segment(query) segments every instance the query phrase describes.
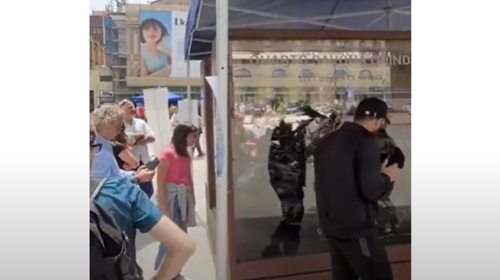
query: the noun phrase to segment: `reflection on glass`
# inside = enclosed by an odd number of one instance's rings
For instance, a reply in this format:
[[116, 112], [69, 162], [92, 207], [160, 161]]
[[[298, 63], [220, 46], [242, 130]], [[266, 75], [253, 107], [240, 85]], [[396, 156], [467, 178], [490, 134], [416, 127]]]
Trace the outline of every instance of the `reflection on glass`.
[[411, 177], [411, 124], [408, 110], [411, 106], [411, 57], [410, 42], [394, 41], [354, 41], [268, 41], [264, 42], [232, 41], [233, 97], [236, 115], [232, 122], [232, 134], [235, 222], [237, 227], [238, 261], [242, 262], [274, 257], [311, 254], [327, 252], [327, 247], [316, 217], [313, 159], [309, 156], [314, 147], [314, 139], [319, 138], [335, 128], [339, 121], [349, 121], [358, 102], [369, 96], [376, 96], [387, 101], [391, 108], [391, 124], [386, 130], [405, 155], [406, 161], [392, 194], [380, 201], [380, 216], [377, 222], [381, 236], [387, 244], [410, 243]]

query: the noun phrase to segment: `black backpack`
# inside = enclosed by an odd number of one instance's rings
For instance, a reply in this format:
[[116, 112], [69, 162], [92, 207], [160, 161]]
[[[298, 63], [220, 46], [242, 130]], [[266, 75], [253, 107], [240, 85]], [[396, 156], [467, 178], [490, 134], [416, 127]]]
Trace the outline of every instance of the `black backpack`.
[[141, 279], [137, 277], [135, 271], [131, 271], [130, 258], [128, 252], [128, 239], [126, 235], [117, 225], [115, 221], [108, 211], [104, 209], [94, 202], [94, 199], [99, 192], [106, 179], [99, 179], [91, 178], [90, 181], [90, 280], [126, 280]]

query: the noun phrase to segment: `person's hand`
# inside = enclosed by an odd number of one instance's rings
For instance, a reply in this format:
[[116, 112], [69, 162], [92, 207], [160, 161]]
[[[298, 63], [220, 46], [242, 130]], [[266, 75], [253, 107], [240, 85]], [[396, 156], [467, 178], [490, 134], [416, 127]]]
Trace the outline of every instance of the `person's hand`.
[[137, 140], [141, 139], [145, 137], [145, 134], [143, 133], [135, 133], [134, 132], [133, 137]]
[[156, 171], [147, 169], [145, 166], [140, 166], [135, 174], [136, 179], [137, 178], [139, 182], [147, 182], [152, 180], [155, 174], [155, 172]]
[[399, 168], [398, 168], [397, 164], [392, 164], [394, 165], [388, 166], [383, 167], [381, 172], [385, 174], [389, 177], [391, 182], [394, 182], [396, 179], [399, 172]]
[[142, 138], [138, 140], [137, 140], [135, 144], [133, 145], [146, 145], [148, 142], [146, 138]]

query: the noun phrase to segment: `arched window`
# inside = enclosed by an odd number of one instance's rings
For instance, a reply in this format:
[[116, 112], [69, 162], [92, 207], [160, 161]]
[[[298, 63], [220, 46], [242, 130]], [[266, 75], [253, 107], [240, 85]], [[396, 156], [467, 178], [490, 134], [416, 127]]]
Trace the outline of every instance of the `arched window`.
[[307, 69], [302, 69], [300, 72], [298, 77], [301, 78], [310, 78], [314, 77], [314, 74], [311, 70]]
[[248, 69], [244, 68], [240, 68], [235, 71], [234, 70], [233, 76], [239, 78], [248, 78], [252, 77], [252, 75], [250, 71]]
[[371, 71], [364, 69], [359, 72], [358, 79], [361, 80], [368, 80], [372, 81], [373, 79], [373, 75]]
[[278, 69], [273, 70], [272, 74], [272, 78], [287, 78], [288, 76], [285, 70], [280, 68], [276, 68]]
[[342, 69], [335, 69], [333, 74], [334, 78], [338, 81], [342, 81], [353, 80], [352, 76], [350, 76], [346, 70]]

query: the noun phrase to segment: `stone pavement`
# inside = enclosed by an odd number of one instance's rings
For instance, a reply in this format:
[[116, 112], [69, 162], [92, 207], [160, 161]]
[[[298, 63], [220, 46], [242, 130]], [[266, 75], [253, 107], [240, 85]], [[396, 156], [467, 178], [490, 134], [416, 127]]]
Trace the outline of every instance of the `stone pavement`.
[[[196, 199], [197, 201], [196, 209], [198, 221], [198, 226], [193, 228], [188, 228], [188, 234], [196, 241], [196, 250], [194, 254], [183, 269], [182, 274], [186, 277], [193, 280], [215, 280], [215, 267], [209, 244], [206, 227], [206, 204], [205, 183], [207, 179], [206, 158], [193, 160], [193, 176]], [[159, 242], [154, 241], [148, 234], [139, 234], [136, 240], [137, 246], [137, 259], [139, 264], [143, 270], [145, 280], [150, 279], [154, 272], [153, 268], [159, 246]], [[155, 197], [152, 201], [156, 201]]]

